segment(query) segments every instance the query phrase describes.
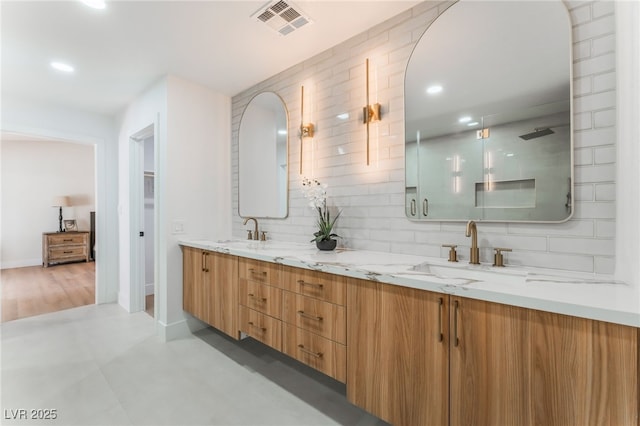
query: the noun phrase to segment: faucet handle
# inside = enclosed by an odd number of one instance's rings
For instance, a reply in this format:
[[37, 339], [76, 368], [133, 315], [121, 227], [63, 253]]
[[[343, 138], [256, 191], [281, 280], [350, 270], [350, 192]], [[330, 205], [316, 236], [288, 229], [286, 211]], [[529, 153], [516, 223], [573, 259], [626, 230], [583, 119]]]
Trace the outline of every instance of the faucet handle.
[[510, 252], [513, 250], [510, 248], [503, 248], [497, 247], [493, 249], [495, 250], [494, 261], [493, 266], [500, 267], [504, 267], [504, 261], [503, 257], [502, 252]]
[[248, 234], [247, 238], [248, 240], [252, 240], [253, 239], [252, 232], [251, 230], [247, 230]]
[[266, 241], [267, 237], [266, 239], [266, 232], [268, 231], [261, 231], [260, 240], [262, 241]]
[[451, 262], [458, 262], [456, 249], [457, 245], [449, 244], [443, 244], [442, 247], [446, 247], [450, 248], [449, 253], [449, 257], [448, 261]]

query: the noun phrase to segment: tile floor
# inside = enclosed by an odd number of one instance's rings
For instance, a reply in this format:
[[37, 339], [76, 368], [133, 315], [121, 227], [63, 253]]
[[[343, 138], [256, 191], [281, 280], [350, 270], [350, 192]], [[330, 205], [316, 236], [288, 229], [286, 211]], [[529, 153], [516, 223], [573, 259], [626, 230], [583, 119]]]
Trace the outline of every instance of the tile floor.
[[[13, 321], [0, 325], [1, 341], [1, 395], [0, 423], [4, 425], [28, 424], [99, 425], [381, 425], [385, 423], [346, 402], [344, 386], [250, 339], [236, 342], [209, 328], [183, 339], [162, 343], [155, 335], [153, 318], [143, 312], [129, 314], [117, 305], [91, 305]], [[56, 420], [33, 420], [31, 410], [56, 410]], [[12, 419], [23, 413], [25, 409], [28, 420]]]

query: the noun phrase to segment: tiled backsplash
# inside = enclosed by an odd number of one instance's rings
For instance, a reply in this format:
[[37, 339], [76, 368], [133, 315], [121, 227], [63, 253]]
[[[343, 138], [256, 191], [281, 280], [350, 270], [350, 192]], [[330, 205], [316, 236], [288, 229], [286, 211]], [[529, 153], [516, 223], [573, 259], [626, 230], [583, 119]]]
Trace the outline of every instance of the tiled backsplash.
[[[270, 239], [299, 242], [309, 241], [315, 229], [315, 215], [302, 196], [299, 164], [300, 86], [305, 85], [305, 103], [305, 120], [317, 125], [314, 141], [305, 140], [306, 152], [313, 145], [314, 158], [305, 157], [305, 175], [314, 177], [328, 185], [329, 202], [343, 211], [335, 230], [343, 237], [338, 244], [351, 248], [441, 257], [447, 257], [442, 244], [457, 244], [461, 259], [468, 259], [469, 238], [464, 237], [464, 222], [412, 222], [405, 217], [404, 171], [404, 72], [414, 46], [430, 23], [452, 3], [425, 2], [277, 75], [235, 96], [232, 101], [233, 236], [241, 239], [247, 234], [237, 211], [238, 199], [238, 131], [241, 115], [251, 98], [262, 91], [274, 91], [284, 99], [289, 115], [289, 216], [285, 219], [259, 219], [261, 229], [266, 230]], [[511, 247], [513, 252], [504, 254], [507, 264], [612, 274], [614, 267], [616, 144], [615, 111], [616, 106], [614, 1], [593, 2], [567, 1], [573, 28], [573, 63], [575, 194], [575, 214], [569, 222], [558, 224], [478, 223], [478, 235], [482, 261], [492, 261], [492, 247]], [[365, 104], [365, 58], [370, 59], [376, 100], [382, 104], [383, 120], [372, 127], [372, 164], [367, 167], [365, 153], [365, 127], [362, 123], [362, 108]], [[345, 111], [351, 116], [346, 122], [335, 117]]]

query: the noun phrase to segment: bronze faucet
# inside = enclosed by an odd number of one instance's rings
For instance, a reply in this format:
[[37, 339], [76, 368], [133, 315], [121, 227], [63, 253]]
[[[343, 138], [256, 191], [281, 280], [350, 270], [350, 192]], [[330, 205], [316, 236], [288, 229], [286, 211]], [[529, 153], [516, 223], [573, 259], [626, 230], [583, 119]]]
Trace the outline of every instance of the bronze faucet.
[[465, 236], [467, 237], [471, 237], [470, 259], [469, 264], [480, 264], [479, 259], [479, 249], [477, 243], [477, 228], [476, 224], [473, 220], [467, 221]]
[[258, 240], [259, 238], [258, 225], [257, 219], [252, 217], [249, 217], [244, 220], [243, 225], [246, 225], [249, 220], [253, 220], [255, 225], [255, 229], [253, 233], [253, 237], [251, 231], [249, 231], [248, 238], [249, 239]]

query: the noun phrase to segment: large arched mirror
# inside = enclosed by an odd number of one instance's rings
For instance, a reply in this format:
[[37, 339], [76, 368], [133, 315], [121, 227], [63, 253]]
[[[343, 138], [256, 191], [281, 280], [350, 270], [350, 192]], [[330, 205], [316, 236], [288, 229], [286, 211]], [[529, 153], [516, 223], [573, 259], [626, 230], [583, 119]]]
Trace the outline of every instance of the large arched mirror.
[[571, 103], [571, 26], [568, 11], [561, 1], [491, 2], [461, 0], [450, 7], [429, 27], [415, 47], [407, 67], [405, 83], [406, 213], [410, 219], [429, 220], [545, 221], [556, 222], [567, 220], [572, 214], [573, 190]]
[[288, 214], [288, 117], [284, 103], [280, 97], [272, 92], [264, 92], [255, 96], [248, 104], [241, 118], [239, 132], [239, 180], [238, 184], [239, 198], [239, 215], [245, 217], [249, 216], [263, 218], [284, 218]]

